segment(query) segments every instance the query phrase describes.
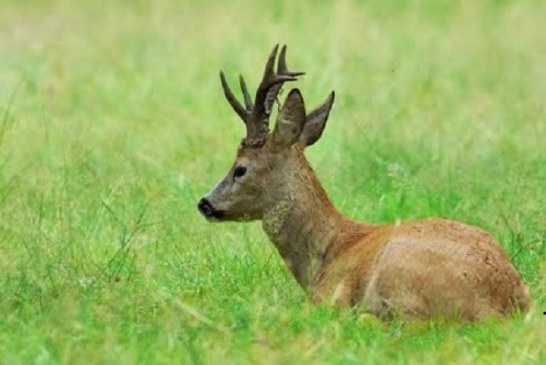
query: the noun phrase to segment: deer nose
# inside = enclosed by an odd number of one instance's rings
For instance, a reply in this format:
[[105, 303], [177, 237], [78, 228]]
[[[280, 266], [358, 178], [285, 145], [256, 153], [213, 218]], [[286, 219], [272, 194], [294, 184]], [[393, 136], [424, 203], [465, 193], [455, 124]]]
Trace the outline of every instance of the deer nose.
[[208, 199], [204, 198], [202, 198], [199, 202], [197, 206], [199, 211], [207, 218], [218, 218], [218, 219], [222, 217], [223, 213], [222, 211], [215, 209]]
[[214, 209], [211, 203], [210, 203], [208, 199], [204, 198], [202, 198], [199, 202], [197, 206], [199, 211], [204, 215], [209, 217], [214, 210]]

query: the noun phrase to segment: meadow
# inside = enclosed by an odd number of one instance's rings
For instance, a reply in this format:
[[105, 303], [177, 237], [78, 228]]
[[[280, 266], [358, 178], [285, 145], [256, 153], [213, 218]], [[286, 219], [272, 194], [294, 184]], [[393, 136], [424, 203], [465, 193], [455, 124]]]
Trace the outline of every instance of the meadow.
[[[28, 2], [7, 0], [0, 2], [0, 364], [334, 364], [395, 363], [399, 364], [476, 363], [493, 364], [546, 363], [546, 165], [546, 1], [535, 0], [281, 1], [273, 3], [253, 1], [85, 1], [51, 0]], [[335, 89], [337, 98], [323, 138], [306, 153], [336, 207], [354, 219], [378, 223], [434, 216], [460, 220], [489, 230], [501, 243], [532, 290], [533, 306], [529, 314], [501, 321], [491, 320], [476, 324], [390, 321], [386, 323], [354, 310], [311, 305], [257, 223], [208, 224], [198, 213], [196, 203], [229, 168], [245, 128], [224, 99], [217, 72], [222, 68], [233, 85], [241, 72], [253, 88], [260, 79], [267, 54], [275, 43], [287, 43], [289, 67], [308, 72], [297, 84], [311, 108]]]

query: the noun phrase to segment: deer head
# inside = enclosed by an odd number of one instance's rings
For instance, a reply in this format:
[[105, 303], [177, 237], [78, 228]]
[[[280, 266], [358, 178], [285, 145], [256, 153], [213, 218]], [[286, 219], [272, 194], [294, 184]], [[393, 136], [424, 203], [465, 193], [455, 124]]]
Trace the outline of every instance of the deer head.
[[273, 133], [269, 128], [269, 118], [275, 101], [284, 82], [295, 80], [305, 73], [289, 71], [286, 64], [286, 45], [281, 48], [276, 73], [274, 69], [278, 50], [278, 44], [272, 51], [266, 64], [263, 76], [252, 103], [244, 78], [240, 76], [240, 84], [244, 101], [244, 106], [237, 100], [227, 83], [224, 74], [220, 72], [221, 83], [226, 98], [233, 109], [245, 123], [247, 132], [237, 151], [235, 161], [225, 177], [198, 203], [198, 209], [206, 218], [213, 221], [232, 220], [248, 221], [262, 218], [264, 212], [281, 199], [285, 198], [290, 193], [291, 181], [301, 168], [304, 160], [303, 149], [315, 143], [321, 136], [334, 101], [333, 91], [319, 107], [307, 114], [302, 95], [298, 89], [291, 90], [279, 111]]

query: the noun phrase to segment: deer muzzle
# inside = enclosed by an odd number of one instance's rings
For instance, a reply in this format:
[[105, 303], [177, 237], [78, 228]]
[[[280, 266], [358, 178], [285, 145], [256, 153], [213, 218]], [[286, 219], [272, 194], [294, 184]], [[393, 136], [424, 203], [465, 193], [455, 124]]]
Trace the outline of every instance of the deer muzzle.
[[203, 216], [209, 220], [217, 219], [221, 219], [224, 215], [224, 212], [215, 208], [214, 207], [207, 198], [202, 198], [199, 202], [197, 206], [198, 209]]

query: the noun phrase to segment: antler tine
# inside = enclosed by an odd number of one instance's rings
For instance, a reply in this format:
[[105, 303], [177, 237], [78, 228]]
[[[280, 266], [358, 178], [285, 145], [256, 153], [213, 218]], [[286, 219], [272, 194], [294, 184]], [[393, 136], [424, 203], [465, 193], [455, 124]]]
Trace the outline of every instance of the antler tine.
[[274, 74], [274, 66], [278, 50], [279, 45], [277, 44], [276, 44], [270, 54], [265, 67], [264, 74], [262, 82], [272, 75]]
[[236, 98], [229, 86], [222, 71], [220, 71], [220, 77], [223, 90], [226, 98], [233, 109], [240, 117], [246, 124], [248, 119], [249, 113], [240, 103]]
[[283, 45], [280, 52], [278, 65], [277, 72], [278, 74], [287, 75], [295, 77], [303, 75], [305, 75], [305, 72], [293, 71], [288, 70], [286, 63], [286, 54], [287, 46]]
[[250, 96], [248, 92], [247, 86], [242, 75], [241, 74], [239, 78], [240, 84], [240, 85], [243, 95], [246, 109], [249, 113], [253, 108], [253, 104]]

